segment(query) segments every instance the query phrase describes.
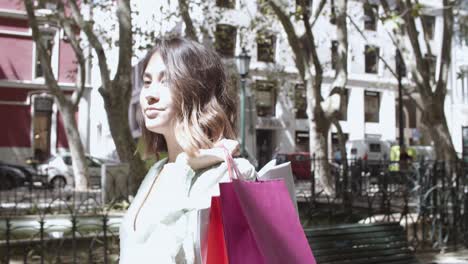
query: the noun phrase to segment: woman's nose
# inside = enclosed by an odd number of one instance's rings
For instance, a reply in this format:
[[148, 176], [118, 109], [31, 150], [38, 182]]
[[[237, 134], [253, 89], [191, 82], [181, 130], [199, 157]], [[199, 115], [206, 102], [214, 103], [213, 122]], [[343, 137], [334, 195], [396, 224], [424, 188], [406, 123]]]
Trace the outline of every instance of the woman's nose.
[[159, 100], [159, 98], [155, 95], [152, 93], [148, 93], [145, 97], [147, 101], [147, 104], [150, 105], [157, 103]]

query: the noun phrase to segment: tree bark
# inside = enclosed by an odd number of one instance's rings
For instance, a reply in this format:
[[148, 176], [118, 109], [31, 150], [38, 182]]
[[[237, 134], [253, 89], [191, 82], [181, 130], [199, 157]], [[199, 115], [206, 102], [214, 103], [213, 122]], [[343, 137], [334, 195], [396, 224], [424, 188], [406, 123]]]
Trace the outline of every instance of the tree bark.
[[64, 101], [56, 100], [58, 102], [58, 106], [63, 122], [67, 139], [69, 145], [69, 149], [72, 159], [72, 165], [74, 182], [74, 186], [75, 190], [82, 191], [86, 190], [88, 188], [89, 176], [88, 167], [86, 161], [84, 148], [82, 143], [80, 137], [77, 126], [75, 116], [75, 111], [72, 105], [68, 102]]
[[[444, 108], [447, 91], [447, 82], [450, 66], [451, 68], [451, 53], [454, 25], [454, 2], [449, 0], [443, 0], [443, 23], [442, 42], [440, 54], [440, 64], [438, 77], [432, 75], [423, 58], [421, 46], [418, 37], [418, 32], [416, 26], [415, 17], [412, 13], [414, 6], [410, 0], [402, 0], [397, 2], [403, 13], [398, 15], [403, 16], [405, 23], [405, 27], [410, 43], [409, 47], [405, 46], [403, 38], [399, 31], [395, 30], [393, 33], [396, 39], [395, 44], [404, 56], [408, 70], [411, 71], [419, 98], [422, 115], [422, 127], [424, 134], [428, 135], [434, 144], [435, 151], [437, 159], [449, 161], [458, 160], [448, 127]], [[382, 5], [388, 18], [391, 12], [387, 0], [382, 0]], [[429, 54], [432, 46], [431, 45], [426, 35], [424, 41]], [[413, 59], [417, 63], [411, 63]], [[426, 32], [427, 28], [422, 31]]]
[[[27, 14], [29, 23], [32, 30], [32, 37], [38, 48], [39, 57], [44, 74], [46, 84], [49, 91], [55, 98], [60, 112], [62, 116], [68, 144], [72, 160], [72, 165], [75, 189], [78, 190], [86, 190], [88, 187], [88, 182], [89, 174], [87, 164], [85, 158], [85, 151], [78, 130], [75, 118], [75, 111], [82, 96], [85, 88], [85, 84], [81, 74], [79, 77], [79, 82], [71, 99], [66, 96], [61, 89], [53, 72], [50, 59], [46, 54], [46, 50], [43, 44], [43, 38], [39, 29], [34, 7], [31, 0], [24, 0], [25, 7]], [[72, 39], [72, 46], [77, 53], [79, 71], [84, 72], [84, 62], [77, 49], [75, 35], [66, 35]], [[60, 15], [54, 21], [60, 24]], [[58, 11], [63, 13], [63, 9], [59, 8]]]
[[116, 150], [121, 161], [129, 164], [129, 170], [131, 173], [126, 180], [129, 185], [129, 191], [134, 194], [138, 190], [139, 186], [145, 175], [146, 170], [144, 164], [136, 150], [136, 144], [132, 136], [129, 124], [128, 113], [132, 90], [132, 69], [131, 60], [133, 52], [132, 48], [133, 46], [131, 12], [130, 0], [117, 0], [117, 18], [119, 26], [119, 60], [116, 73], [113, 80], [111, 80], [106, 54], [101, 42], [94, 32], [91, 24], [85, 21], [80, 13], [76, 0], [69, 1], [73, 19], [76, 23], [85, 33], [91, 46], [95, 50], [97, 57], [100, 71], [102, 86], [99, 91], [103, 99], [111, 134], [115, 144]]
[[[295, 31], [293, 23], [285, 10], [286, 6], [285, 2], [278, 0], [270, 0], [269, 3], [282, 26], [287, 36], [289, 44], [294, 54], [294, 60], [301, 79], [306, 87], [307, 101], [307, 111], [309, 123], [309, 140], [311, 157], [316, 166], [311, 166], [316, 178], [318, 178], [325, 193], [330, 194], [335, 194], [335, 189], [333, 177], [331, 173], [328, 155], [328, 137], [331, 121], [339, 110], [342, 93], [338, 93], [334, 92], [324, 99], [321, 92], [323, 77], [323, 70], [318, 56], [311, 24], [307, 10], [304, 8], [301, 15], [305, 30], [304, 36], [299, 37]], [[344, 67], [346, 67], [346, 57], [347, 51], [341, 49], [340, 66], [342, 70], [337, 72], [336, 83], [343, 86], [337, 88], [343, 88], [346, 83], [347, 73]], [[346, 14], [346, 8], [341, 10]], [[316, 13], [315, 16], [320, 15]]]

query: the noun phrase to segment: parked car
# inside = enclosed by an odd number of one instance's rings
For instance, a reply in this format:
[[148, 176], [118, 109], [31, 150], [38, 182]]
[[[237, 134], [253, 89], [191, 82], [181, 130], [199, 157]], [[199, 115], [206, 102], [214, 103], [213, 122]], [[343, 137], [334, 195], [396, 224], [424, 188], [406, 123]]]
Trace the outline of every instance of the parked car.
[[33, 168], [29, 166], [14, 164], [7, 163], [0, 161], [0, 190], [6, 190], [22, 186], [27, 183], [31, 182], [35, 174], [35, 172]]
[[295, 179], [310, 179], [311, 175], [311, 160], [309, 152], [295, 152], [291, 153], [278, 153], [276, 156], [277, 164], [279, 164], [287, 162], [291, 162], [292, 173], [293, 173]]
[[346, 150], [348, 159], [367, 161], [368, 165], [378, 164], [383, 161], [389, 161], [390, 145], [388, 142], [377, 139], [365, 139], [363, 140], [349, 140], [346, 144]]
[[[73, 186], [74, 180], [73, 176], [72, 161], [71, 154], [67, 153], [64, 153], [50, 157], [47, 161], [46, 161], [38, 166], [38, 171], [41, 176], [42, 174], [42, 183], [48, 185], [54, 188], [63, 188], [67, 186]], [[92, 186], [100, 185], [101, 180], [101, 167], [104, 163], [104, 160], [88, 155], [85, 155], [86, 161], [88, 166], [90, 179], [89, 185]]]
[[[310, 156], [311, 154], [308, 152], [294, 152], [290, 153], [278, 153], [275, 157], [277, 164], [281, 164], [290, 161], [293, 175], [296, 180], [311, 180], [311, 166], [312, 162], [314, 162]], [[340, 169], [340, 164], [339, 164], [332, 160], [329, 160], [330, 168], [332, 174], [337, 174]], [[319, 161], [314, 161], [317, 162]]]

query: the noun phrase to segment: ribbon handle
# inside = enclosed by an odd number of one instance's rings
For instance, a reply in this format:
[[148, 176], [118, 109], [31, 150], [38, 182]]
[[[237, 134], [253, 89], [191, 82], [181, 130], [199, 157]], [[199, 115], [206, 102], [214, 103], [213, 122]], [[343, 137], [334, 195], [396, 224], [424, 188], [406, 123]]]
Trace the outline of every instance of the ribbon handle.
[[235, 179], [242, 180], [243, 178], [229, 150], [224, 146], [223, 147], [225, 154], [225, 158], [226, 164], [227, 162], [229, 176], [231, 181], [232, 181]]

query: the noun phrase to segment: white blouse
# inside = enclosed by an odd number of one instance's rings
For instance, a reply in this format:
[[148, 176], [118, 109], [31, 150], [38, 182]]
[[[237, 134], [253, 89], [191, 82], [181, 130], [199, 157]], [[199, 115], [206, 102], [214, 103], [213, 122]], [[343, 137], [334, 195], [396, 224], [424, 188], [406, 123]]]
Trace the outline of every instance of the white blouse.
[[[195, 251], [196, 238], [200, 223], [198, 223], [198, 210], [209, 208], [211, 204], [211, 197], [219, 195], [219, 182], [230, 182], [227, 166], [225, 162], [194, 171], [188, 164], [186, 153], [180, 153], [174, 163], [168, 163], [166, 158], [153, 165], [145, 177], [120, 226], [120, 264], [137, 263], [141, 264], [148, 263], [167, 264], [178, 263], [186, 263], [190, 264], [199, 262], [199, 253]], [[235, 161], [244, 179], [253, 179], [256, 175], [255, 168], [246, 159], [236, 158]], [[160, 172], [159, 179], [154, 180]]]

